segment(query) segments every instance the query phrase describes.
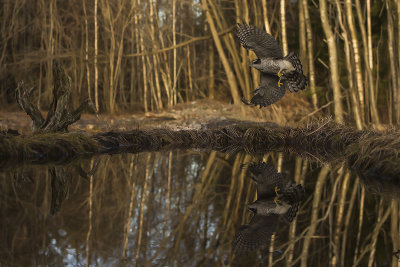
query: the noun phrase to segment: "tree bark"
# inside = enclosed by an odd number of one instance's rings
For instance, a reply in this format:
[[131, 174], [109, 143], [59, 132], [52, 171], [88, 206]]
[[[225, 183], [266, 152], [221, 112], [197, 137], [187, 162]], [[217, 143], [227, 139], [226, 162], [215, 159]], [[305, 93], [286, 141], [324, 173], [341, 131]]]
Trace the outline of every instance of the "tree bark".
[[326, 0], [320, 0], [320, 8], [321, 20], [324, 32], [328, 42], [329, 57], [329, 61], [331, 80], [333, 90], [334, 104], [334, 108], [335, 120], [338, 122], [343, 122], [343, 114], [342, 99], [342, 95], [340, 89], [339, 75], [338, 66], [337, 52], [335, 38], [334, 34], [333, 34], [330, 26], [329, 19], [327, 11], [327, 5]]
[[217, 32], [213, 19], [209, 11], [207, 0], [202, 0], [202, 7], [204, 12], [206, 12], [206, 18], [208, 23], [210, 27], [210, 30], [214, 40], [217, 50], [222, 62], [225, 71], [227, 76], [229, 87], [234, 104], [239, 104], [240, 102], [240, 98], [239, 96], [237, 82], [227, 57], [226, 56]]

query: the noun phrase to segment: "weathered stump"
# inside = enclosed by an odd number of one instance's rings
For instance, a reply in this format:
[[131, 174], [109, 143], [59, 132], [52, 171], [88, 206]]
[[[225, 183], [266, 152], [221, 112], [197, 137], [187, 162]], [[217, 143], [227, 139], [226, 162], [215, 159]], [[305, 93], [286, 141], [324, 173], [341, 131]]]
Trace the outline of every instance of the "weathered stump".
[[93, 108], [91, 101], [87, 99], [75, 110], [71, 112], [71, 78], [66, 73], [62, 66], [55, 59], [53, 62], [53, 79], [54, 83], [53, 92], [53, 97], [48, 114], [45, 120], [40, 111], [29, 99], [34, 87], [27, 90], [23, 81], [19, 82], [18, 86], [16, 89], [15, 95], [17, 102], [22, 110], [24, 110], [29, 115], [33, 122], [32, 127], [33, 133], [68, 132], [68, 126], [79, 120], [82, 112], [85, 108], [89, 107]]

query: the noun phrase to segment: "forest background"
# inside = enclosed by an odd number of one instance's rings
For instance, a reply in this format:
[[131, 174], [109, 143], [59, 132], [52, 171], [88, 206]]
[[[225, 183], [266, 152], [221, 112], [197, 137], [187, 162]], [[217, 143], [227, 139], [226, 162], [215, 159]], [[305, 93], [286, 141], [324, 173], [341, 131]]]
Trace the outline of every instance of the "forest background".
[[72, 78], [72, 99], [75, 107], [88, 96], [100, 112], [112, 114], [156, 110], [199, 99], [216, 99], [239, 104], [241, 97], [250, 98], [250, 92], [256, 88], [259, 78], [258, 72], [249, 68], [249, 62], [255, 55], [241, 47], [234, 33], [235, 23], [248, 23], [265, 29], [281, 43], [285, 54], [292, 51], [300, 55], [309, 83], [308, 89], [295, 97], [293, 101], [301, 97], [306, 99], [312, 108], [333, 115], [337, 122], [346, 121], [360, 129], [371, 124], [398, 124], [400, 120], [400, 87], [398, 74], [400, 67], [400, 1], [348, 0], [293, 1], [277, 0], [188, 1], [166, 0], [157, 1], [149, 0], [74, 0], [70, 1], [42, 0], [37, 1], [19, 0], [1, 0], [0, 41], [0, 100], [3, 111], [18, 109], [13, 95], [19, 79], [36, 88], [33, 98], [41, 109], [46, 110], [50, 106], [52, 87], [52, 59], [60, 60]]

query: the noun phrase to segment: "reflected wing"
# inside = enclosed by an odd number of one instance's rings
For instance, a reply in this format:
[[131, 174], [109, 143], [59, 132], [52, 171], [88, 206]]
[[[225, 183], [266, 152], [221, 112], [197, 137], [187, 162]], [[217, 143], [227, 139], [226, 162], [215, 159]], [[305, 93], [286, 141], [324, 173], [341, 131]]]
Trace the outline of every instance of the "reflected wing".
[[286, 214], [282, 216], [283, 221], [287, 223], [288, 224], [293, 221], [293, 220], [296, 216], [299, 208], [300, 203], [294, 203], [289, 209]]
[[283, 58], [283, 53], [281, 48], [278, 42], [270, 35], [264, 31], [254, 26], [250, 26], [246, 24], [238, 24], [236, 30], [237, 28], [237, 36], [244, 48], [253, 50], [257, 56], [257, 57], [262, 58], [266, 58], [270, 57], [275, 58]]
[[281, 190], [283, 190], [284, 181], [283, 176], [279, 173], [277, 171], [272, 165], [264, 162], [260, 162], [256, 163], [252, 163], [248, 168], [254, 175], [253, 179], [257, 182], [257, 189], [258, 199], [262, 199], [275, 196], [275, 187], [277, 187]]
[[241, 226], [236, 235], [232, 244], [234, 253], [240, 254], [250, 252], [259, 248], [264, 247], [271, 238], [276, 229], [279, 217], [278, 215], [274, 215], [266, 216], [254, 215], [249, 224]]
[[250, 103], [246, 100], [242, 99], [243, 102], [248, 105], [252, 104], [257, 106], [264, 107], [272, 104], [276, 102], [280, 99], [285, 95], [285, 86], [281, 85], [280, 88], [278, 85], [279, 77], [275, 75], [268, 74], [260, 72], [260, 83], [258, 87], [255, 91], [255, 95], [251, 98]]
[[287, 202], [292, 205], [291, 206], [287, 212], [283, 217], [283, 220], [287, 223], [289, 223], [293, 221], [293, 220], [296, 216], [301, 202], [304, 196], [305, 192], [304, 187], [300, 184], [297, 185], [293, 182], [289, 182], [284, 190], [283, 189], [282, 196], [282, 200]]

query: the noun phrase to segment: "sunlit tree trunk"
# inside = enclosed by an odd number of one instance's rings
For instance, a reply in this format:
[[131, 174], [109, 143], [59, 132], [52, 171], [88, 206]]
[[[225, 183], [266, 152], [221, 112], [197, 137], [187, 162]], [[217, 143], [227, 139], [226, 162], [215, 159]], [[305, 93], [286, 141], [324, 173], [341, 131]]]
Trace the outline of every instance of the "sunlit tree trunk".
[[306, 26], [307, 46], [308, 70], [308, 72], [309, 84], [312, 96], [312, 102], [315, 110], [316, 109], [318, 108], [318, 103], [316, 91], [315, 73], [314, 58], [313, 36], [310, 18], [308, 5], [307, 0], [301, 0], [304, 14], [305, 26]]
[[214, 99], [215, 95], [215, 83], [214, 70], [215, 66], [214, 59], [214, 46], [212, 42], [209, 42], [209, 46], [208, 44], [209, 50], [209, 63], [208, 85], [208, 96], [210, 99]]
[[[141, 51], [142, 55], [141, 57], [142, 61], [143, 84], [143, 101], [145, 113], [149, 111], [148, 106], [148, 98], [147, 100], [148, 92], [148, 82], [147, 71], [146, 58], [144, 54], [145, 50], [144, 48], [143, 31], [139, 32], [140, 46]], [[142, 16], [140, 11], [139, 14], [138, 19], [139, 23], [142, 23]], [[141, 0], [137, 0], [138, 6], [141, 6]]]
[[360, 131], [362, 128], [363, 121], [360, 114], [360, 109], [359, 102], [357, 98], [357, 93], [355, 87], [354, 89], [354, 84], [353, 65], [351, 61], [351, 46], [349, 41], [350, 37], [346, 27], [344, 26], [345, 22], [342, 15], [343, 14], [341, 5], [338, 0], [335, 0], [336, 4], [339, 24], [343, 31], [342, 36], [344, 42], [345, 62], [346, 60], [347, 75], [349, 86], [350, 97], [352, 105], [352, 109], [354, 117], [357, 127]]
[[282, 46], [284, 55], [287, 55], [288, 53], [287, 33], [286, 24], [286, 13], [285, 0], [280, 0], [280, 16], [281, 22], [282, 40]]
[[356, 29], [355, 28], [352, 6], [352, 0], [345, 0], [345, 8], [347, 20], [349, 27], [351, 37], [351, 41], [353, 49], [354, 57], [355, 71], [357, 88], [360, 105], [361, 117], [365, 120], [365, 107], [364, 88], [361, 67], [360, 55]]
[[88, 23], [86, 7], [86, 2], [87, 1], [83, 0], [82, 3], [84, 13], [85, 29], [85, 58], [86, 72], [87, 82], [88, 96], [90, 100], [91, 98], [90, 77], [89, 58], [89, 38]]
[[[153, 72], [155, 85], [157, 100], [157, 109], [161, 109], [163, 108], [163, 104], [161, 94], [161, 90], [159, 78], [159, 67], [157, 57], [159, 56], [155, 54], [154, 53], [152, 57], [153, 61]], [[153, 0], [149, 0], [149, 8], [150, 14], [149, 19], [150, 17], [150, 22], [151, 38], [153, 45], [156, 45], [155, 33], [154, 18], [154, 17], [158, 18], [158, 14], [154, 12], [154, 9]]]
[[176, 85], [177, 81], [177, 51], [175, 47], [176, 45], [176, 0], [172, 0], [172, 29], [173, 47], [174, 45], [173, 54], [173, 84], [171, 102], [172, 100], [171, 104], [174, 105], [177, 103]]
[[327, 39], [328, 44], [329, 56], [329, 61], [331, 81], [333, 90], [334, 104], [334, 108], [335, 120], [338, 122], [343, 122], [343, 114], [342, 99], [342, 95], [340, 89], [339, 75], [338, 64], [337, 52], [335, 38], [334, 34], [332, 32], [327, 11], [327, 5], [326, 0], [320, 0], [319, 4], [320, 10], [321, 19], [323, 30]]
[[361, 34], [363, 42], [363, 51], [366, 73], [368, 80], [367, 87], [368, 85], [369, 91], [368, 89], [369, 95], [369, 106], [372, 119], [372, 121], [376, 124], [380, 124], [379, 120], [378, 111], [376, 106], [375, 85], [374, 78], [372, 72], [371, 66], [369, 62], [367, 34], [365, 29], [363, 16], [361, 8], [361, 5], [359, 0], [355, 0], [356, 4], [357, 16], [358, 18], [361, 31]]
[[95, 100], [95, 104], [97, 112], [99, 111], [98, 91], [98, 67], [97, 63], [98, 53], [98, 24], [97, 20], [98, 0], [94, 0], [94, 77], [94, 84]]
[[272, 33], [271, 32], [270, 26], [268, 18], [267, 0], [262, 0], [263, 14], [263, 18], [266, 32], [268, 33]]
[[202, 6], [203, 10], [206, 14], [206, 18], [208, 23], [210, 27], [211, 34], [212, 34], [215, 44], [222, 63], [227, 76], [228, 82], [229, 87], [233, 101], [236, 105], [240, 103], [240, 97], [238, 92], [238, 88], [236, 80], [227, 57], [226, 56], [219, 37], [212, 17], [209, 10], [207, 0], [202, 0]]
[[395, 60], [396, 57], [395, 52], [394, 33], [394, 29], [392, 13], [392, 8], [390, 5], [390, 1], [386, 0], [387, 19], [388, 27], [388, 46], [390, 66], [390, 72], [392, 80], [392, 97], [393, 115], [394, 113], [393, 120], [394, 125], [400, 123], [400, 116], [399, 112], [400, 112], [399, 106], [400, 104], [398, 78], [398, 72]]

